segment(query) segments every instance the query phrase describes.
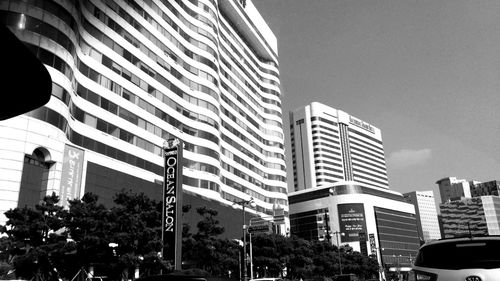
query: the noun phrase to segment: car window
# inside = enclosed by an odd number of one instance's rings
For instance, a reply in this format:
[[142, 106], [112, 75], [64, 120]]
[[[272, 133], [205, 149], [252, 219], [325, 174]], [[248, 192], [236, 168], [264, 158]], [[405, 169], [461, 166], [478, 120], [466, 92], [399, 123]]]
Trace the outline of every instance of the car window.
[[500, 268], [500, 241], [471, 240], [469, 241], [465, 241], [435, 244], [431, 245], [423, 246], [420, 250], [415, 261], [415, 266], [434, 268], [449, 269], [483, 268], [487, 269], [494, 268]]

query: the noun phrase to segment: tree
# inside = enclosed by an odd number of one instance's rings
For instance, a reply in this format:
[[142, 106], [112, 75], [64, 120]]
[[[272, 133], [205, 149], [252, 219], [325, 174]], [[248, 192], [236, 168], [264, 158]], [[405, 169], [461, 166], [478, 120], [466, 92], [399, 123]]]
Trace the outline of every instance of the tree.
[[224, 228], [218, 224], [221, 224], [216, 218], [218, 211], [205, 207], [198, 207], [197, 212], [203, 219], [197, 223], [198, 232], [194, 234], [190, 234], [187, 230], [184, 234], [183, 243], [183, 260], [191, 267], [202, 269], [212, 276], [219, 276], [230, 277], [229, 272], [238, 272], [238, 260], [240, 248], [236, 242], [225, 239], [219, 239], [218, 236], [224, 232]]
[[[115, 206], [109, 209], [98, 203], [98, 196], [87, 192], [80, 200], [71, 200], [69, 213], [65, 221], [68, 231], [77, 244], [77, 253], [81, 259], [80, 266], [87, 266], [92, 265], [99, 268], [101, 273], [116, 279], [123, 278], [128, 279], [128, 270], [140, 267], [148, 273], [157, 273], [162, 269], [171, 270], [171, 266], [160, 258], [158, 254], [162, 249], [161, 232], [161, 219], [162, 203], [149, 198], [143, 193], [134, 193], [130, 191], [123, 190], [115, 194], [114, 200]], [[115, 248], [110, 247], [111, 243], [117, 244]]]
[[85, 193], [81, 199], [69, 200], [69, 211], [64, 220], [66, 231], [75, 244], [77, 260], [74, 260], [74, 265], [77, 270], [83, 267], [105, 264], [109, 264], [113, 256], [112, 251], [109, 247], [111, 232], [110, 228], [109, 211], [103, 204], [99, 204], [97, 195], [90, 193]]
[[36, 276], [46, 279], [54, 279], [59, 277], [59, 272], [57, 268], [62, 269], [63, 261], [62, 257], [67, 249], [65, 246], [67, 237], [62, 230], [63, 226], [63, 219], [65, 212], [62, 207], [58, 206], [59, 198], [54, 192], [52, 195], [44, 197], [41, 203], [36, 205], [34, 209], [27, 207], [12, 209], [4, 213], [7, 218], [6, 225], [1, 227], [1, 232], [7, 234], [7, 240], [3, 240], [2, 245], [7, 248], [9, 255], [9, 260], [12, 264], [18, 277], [30, 279]]
[[150, 199], [143, 193], [136, 194], [130, 191], [123, 190], [115, 195], [114, 203], [117, 205], [110, 209], [110, 222], [111, 242], [118, 244], [116, 252], [119, 257], [118, 266], [122, 271], [131, 268], [135, 268], [140, 266], [149, 273], [154, 272], [159, 272], [160, 269], [170, 270], [170, 266], [162, 261], [158, 254], [162, 248], [161, 227], [162, 203], [158, 201]]

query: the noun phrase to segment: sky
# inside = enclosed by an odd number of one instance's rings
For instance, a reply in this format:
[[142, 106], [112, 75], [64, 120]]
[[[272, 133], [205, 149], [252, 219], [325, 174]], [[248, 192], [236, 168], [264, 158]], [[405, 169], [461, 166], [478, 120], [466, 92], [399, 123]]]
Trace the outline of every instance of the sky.
[[254, 0], [252, 1], [277, 37], [288, 174], [292, 176], [288, 116], [290, 111], [315, 101], [342, 110], [379, 128], [382, 132], [390, 189], [400, 192], [434, 190], [435, 197], [439, 198], [436, 181], [448, 177], [486, 182], [500, 178], [500, 0]]

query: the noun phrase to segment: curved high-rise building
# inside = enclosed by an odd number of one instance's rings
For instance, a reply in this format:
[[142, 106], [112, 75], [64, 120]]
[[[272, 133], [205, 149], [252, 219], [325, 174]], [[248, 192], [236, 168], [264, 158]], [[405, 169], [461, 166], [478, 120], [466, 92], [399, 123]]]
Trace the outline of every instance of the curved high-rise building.
[[235, 208], [233, 202], [254, 198], [257, 212], [271, 214], [277, 204], [288, 210], [280, 86], [276, 38], [250, 0], [147, 0], [143, 1], [123, 0], [47, 1], [26, 0], [22, 1], [0, 1], [0, 19], [46, 66], [52, 79], [52, 97], [46, 105], [29, 113], [0, 122], [0, 188], [1, 224], [5, 219], [2, 214], [10, 208], [36, 204], [44, 195], [56, 192], [64, 200], [79, 197], [85, 192], [97, 193], [105, 202], [111, 202], [113, 195], [123, 188], [160, 196], [163, 177], [162, 145], [169, 138], [180, 138], [184, 144], [183, 189], [188, 195]]

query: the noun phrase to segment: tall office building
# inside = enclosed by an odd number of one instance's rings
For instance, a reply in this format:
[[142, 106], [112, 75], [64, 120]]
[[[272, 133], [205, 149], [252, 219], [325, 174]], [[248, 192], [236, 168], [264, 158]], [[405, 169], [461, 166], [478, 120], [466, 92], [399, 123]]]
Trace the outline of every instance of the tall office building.
[[417, 229], [421, 240], [426, 242], [432, 240], [441, 239], [441, 235], [436, 205], [433, 191], [415, 191], [403, 194], [405, 201], [409, 203], [414, 205], [417, 223]]
[[[146, 193], [160, 199], [163, 176], [162, 147], [166, 139], [179, 138], [184, 142], [183, 187], [187, 201], [202, 198], [205, 203], [215, 202], [229, 210], [241, 213], [241, 207], [232, 201], [255, 199], [257, 212], [271, 214], [277, 204], [288, 211], [280, 87], [276, 38], [250, 0], [145, 0], [29, 1], [1, 1], [0, 18], [47, 67], [53, 82], [52, 97], [46, 105], [29, 113], [0, 122], [0, 223], [5, 222], [4, 211], [18, 206], [35, 205], [44, 195], [56, 192], [63, 200], [80, 197], [84, 192], [96, 192], [105, 203], [109, 203], [116, 192], [123, 188]], [[228, 226], [241, 232], [241, 222]], [[230, 216], [225, 212], [218, 212], [222, 216]]]
[[388, 180], [381, 131], [377, 128], [347, 113], [319, 103], [315, 102], [290, 113], [290, 125], [292, 156], [294, 177], [294, 191], [296, 191], [328, 185], [341, 181], [355, 181], [365, 185], [388, 189]]

